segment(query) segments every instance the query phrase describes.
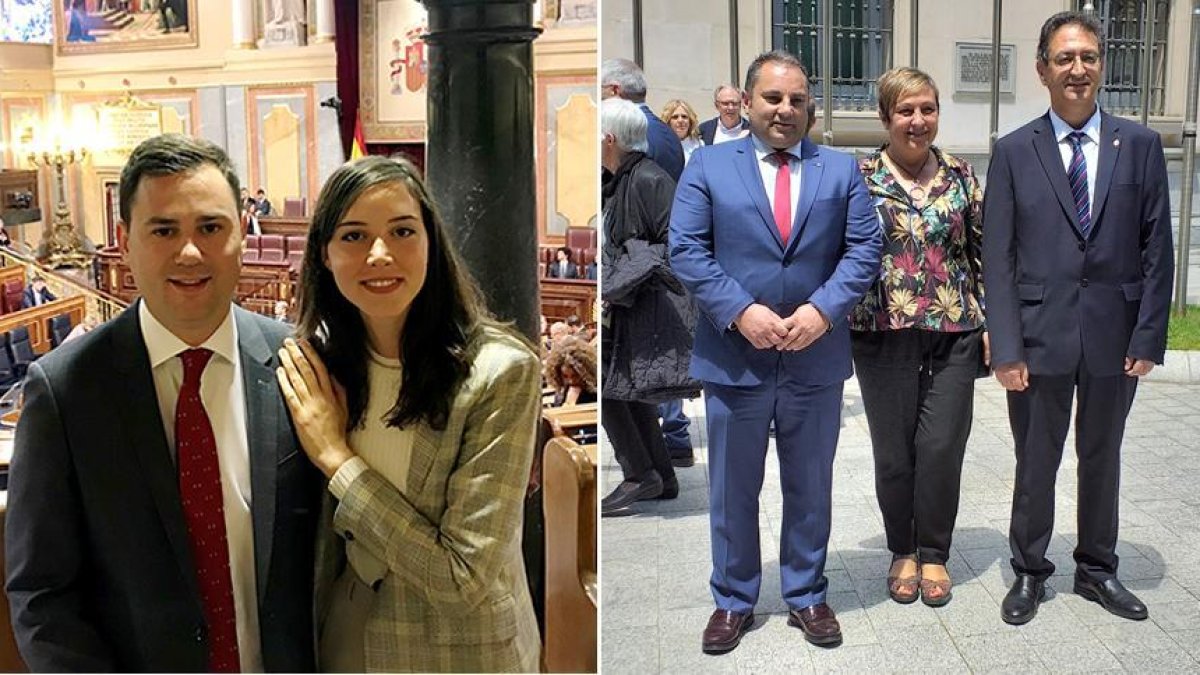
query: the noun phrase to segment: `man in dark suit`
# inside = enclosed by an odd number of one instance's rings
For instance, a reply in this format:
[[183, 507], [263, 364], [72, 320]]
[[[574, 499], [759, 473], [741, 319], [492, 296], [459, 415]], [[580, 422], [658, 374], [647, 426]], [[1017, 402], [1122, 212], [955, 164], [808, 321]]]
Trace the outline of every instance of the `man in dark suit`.
[[678, 138], [668, 125], [660, 119], [645, 103], [647, 87], [643, 71], [634, 62], [627, 59], [617, 58], [605, 60], [602, 64], [601, 73], [601, 94], [603, 99], [615, 96], [635, 103], [647, 118], [649, 125], [647, 135], [649, 147], [646, 155], [660, 166], [677, 182], [683, 170], [685, 162], [682, 146]]
[[699, 133], [704, 145], [709, 146], [719, 143], [740, 138], [749, 132], [749, 121], [741, 115], [742, 101], [742, 94], [736, 86], [728, 84], [724, 84], [714, 89], [714, 106], [718, 113], [717, 117], [707, 120], [699, 125]]
[[752, 623], [761, 580], [758, 509], [771, 423], [775, 424], [783, 497], [780, 563], [784, 598], [791, 611], [789, 619], [814, 644], [832, 646], [841, 642], [841, 628], [826, 602], [827, 580], [823, 574], [830, 526], [832, 466], [839, 433], [844, 380], [852, 374], [847, 314], [877, 274], [882, 244], [864, 181], [852, 156], [813, 144], [806, 136], [812, 125], [814, 107], [803, 66], [793, 54], [777, 50], [757, 57], [746, 74], [745, 100], [751, 125], [751, 136], [694, 153], [676, 193], [670, 222], [671, 268], [694, 296], [706, 319], [697, 322], [690, 373], [703, 383], [709, 444], [710, 514], [713, 563], [711, 585], [716, 607], [703, 634], [703, 649], [709, 653], [732, 650]]
[[30, 286], [23, 291], [22, 308], [29, 308], [38, 306], [58, 299], [47, 287], [45, 280], [40, 276], [34, 275], [31, 280]]
[[135, 306], [85, 336], [53, 351], [30, 366], [11, 467], [6, 528], [7, 589], [16, 641], [27, 666], [34, 672], [215, 672], [312, 671], [314, 667], [312, 608], [314, 540], [323, 480], [301, 453], [275, 380], [276, 352], [289, 330], [287, 326], [233, 306], [230, 301], [239, 278], [242, 237], [238, 222], [238, 178], [224, 151], [211, 143], [174, 134], [147, 139], [133, 152], [121, 178], [120, 246], [142, 296]]
[[556, 261], [549, 267], [549, 276], [553, 278], [572, 279], [578, 278], [577, 268], [572, 259], [572, 252], [569, 247], [563, 246], [556, 249]]
[[996, 377], [1006, 389], [1017, 460], [1010, 538], [1016, 582], [1002, 603], [1002, 619], [1018, 625], [1033, 619], [1054, 566], [1045, 555], [1053, 530], [1055, 478], [1070, 423], [1072, 400], [1078, 391], [1075, 431], [1078, 460], [1078, 543], [1075, 549], [1075, 592], [1124, 618], [1146, 619], [1148, 609], [1116, 579], [1120, 445], [1138, 380], [1163, 360], [1173, 269], [1166, 167], [1159, 135], [1137, 124], [1105, 114], [1095, 102], [1102, 81], [1103, 33], [1098, 21], [1084, 13], [1064, 12], [1051, 17], [1042, 27], [1036, 69], [1052, 100], [1049, 112], [998, 141], [990, 162], [985, 203], [983, 266], [988, 295], [987, 322]]

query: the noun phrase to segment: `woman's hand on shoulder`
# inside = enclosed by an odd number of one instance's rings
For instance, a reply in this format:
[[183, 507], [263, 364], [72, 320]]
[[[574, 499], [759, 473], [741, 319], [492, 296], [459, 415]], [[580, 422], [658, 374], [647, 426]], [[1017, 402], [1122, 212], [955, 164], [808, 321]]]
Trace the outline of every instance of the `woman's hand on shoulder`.
[[347, 409], [344, 391], [330, 376], [321, 359], [308, 341], [288, 338], [278, 353], [281, 365], [276, 371], [278, 382], [291, 414], [297, 434], [307, 457], [330, 479], [344, 463], [355, 456], [346, 442]]

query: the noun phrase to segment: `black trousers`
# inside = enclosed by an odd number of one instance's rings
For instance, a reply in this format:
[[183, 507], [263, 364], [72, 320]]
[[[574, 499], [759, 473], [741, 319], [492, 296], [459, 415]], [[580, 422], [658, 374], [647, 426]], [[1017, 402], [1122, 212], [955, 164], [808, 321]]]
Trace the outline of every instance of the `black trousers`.
[[650, 469], [655, 469], [665, 482], [674, 477], [674, 471], [663, 438], [661, 427], [659, 423], [657, 406], [648, 403], [610, 399], [602, 396], [602, 424], [612, 445], [615, 457], [621, 466], [625, 480], [635, 480]]
[[982, 363], [982, 331], [951, 333], [906, 329], [890, 331], [852, 332], [853, 360], [863, 399], [874, 453], [877, 498], [882, 512], [888, 548], [897, 555], [916, 553], [923, 563], [946, 564], [959, 504], [961, 469], [972, 421], [974, 382]]
[[1077, 395], [1075, 430], [1078, 473], [1077, 518], [1078, 544], [1073, 554], [1078, 573], [1100, 582], [1114, 577], [1117, 569], [1118, 499], [1121, 443], [1126, 421], [1136, 390], [1138, 378], [1123, 375], [1093, 378], [1081, 362], [1075, 374], [1052, 376], [1031, 375], [1025, 392], [1008, 392], [1009, 416], [1015, 443], [1017, 465], [1010, 529], [1013, 571], [1046, 579], [1056, 567], [1044, 557], [1053, 531], [1055, 481], [1071, 419], [1072, 399]]

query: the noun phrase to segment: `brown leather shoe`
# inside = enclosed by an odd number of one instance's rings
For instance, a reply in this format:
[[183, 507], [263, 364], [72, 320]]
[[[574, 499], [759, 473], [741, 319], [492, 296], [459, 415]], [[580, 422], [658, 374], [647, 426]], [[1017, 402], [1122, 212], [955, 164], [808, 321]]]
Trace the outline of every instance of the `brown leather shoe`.
[[753, 625], [754, 617], [752, 612], [740, 613], [718, 609], [713, 612], [703, 633], [703, 639], [702, 650], [706, 653], [716, 654], [728, 652], [737, 647], [743, 634]]
[[789, 613], [788, 625], [800, 628], [804, 632], [806, 640], [814, 645], [826, 647], [834, 647], [842, 643], [842, 636], [840, 626], [833, 610], [825, 603], [821, 603], [799, 610], [792, 609]]

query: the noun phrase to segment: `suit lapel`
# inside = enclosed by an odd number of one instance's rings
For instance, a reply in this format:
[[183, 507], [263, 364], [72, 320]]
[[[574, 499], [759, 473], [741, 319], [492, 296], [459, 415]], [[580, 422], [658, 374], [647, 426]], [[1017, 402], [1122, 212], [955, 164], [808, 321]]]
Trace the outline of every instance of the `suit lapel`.
[[1092, 206], [1091, 219], [1093, 232], [1100, 221], [1100, 217], [1105, 204], [1120, 151], [1119, 135], [1120, 123], [1118, 119], [1102, 112], [1101, 116], [1100, 141], [1098, 152], [1098, 167], [1096, 172], [1094, 202]]
[[738, 155], [735, 166], [761, 218], [763, 224], [782, 251], [784, 245], [775, 223], [763, 182], [762, 175], [753, 143], [752, 136], [748, 135], [736, 142]]
[[235, 308], [246, 408], [247, 432], [251, 478], [253, 539], [255, 551], [257, 592], [260, 605], [264, 601], [271, 562], [275, 515], [276, 493], [279, 441], [283, 434], [293, 433], [283, 423], [287, 418], [280, 413], [281, 400], [276, 391], [277, 385], [274, 372], [274, 354], [252, 316], [239, 308]]
[[1042, 122], [1035, 130], [1033, 141], [1036, 153], [1058, 200], [1072, 227], [1078, 235], [1079, 229], [1078, 217], [1066, 172], [1048, 113], [1041, 118]]
[[819, 149], [817, 145], [806, 138], [802, 141], [801, 152], [801, 194], [795, 208], [795, 213], [788, 245], [788, 252], [794, 251], [807, 223], [807, 219], [818, 193], [823, 172], [823, 162], [820, 158]]
[[151, 493], [173, 553], [189, 591], [189, 597], [200, 598], [190, 551], [190, 545], [178, 484], [174, 450], [167, 443], [147, 351], [138, 320], [138, 307], [136, 303], [114, 320], [110, 352], [113, 356], [125, 404], [114, 406], [127, 438], [127, 447], [131, 448], [141, 468], [142, 478], [139, 482], [147, 487]]

